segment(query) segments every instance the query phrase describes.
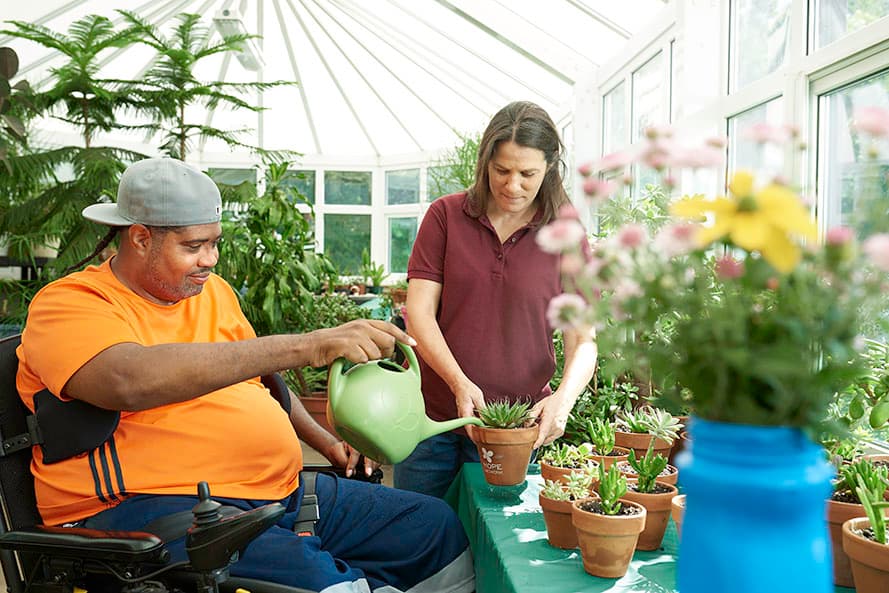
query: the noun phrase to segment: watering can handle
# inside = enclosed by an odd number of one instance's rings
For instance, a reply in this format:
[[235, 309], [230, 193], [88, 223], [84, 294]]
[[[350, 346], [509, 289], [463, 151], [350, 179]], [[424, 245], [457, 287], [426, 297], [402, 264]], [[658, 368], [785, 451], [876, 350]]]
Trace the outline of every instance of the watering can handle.
[[[338, 400], [340, 380], [339, 380], [343, 373], [343, 369], [346, 359], [341, 357], [335, 360], [331, 365], [329, 371], [329, 383], [328, 385], [329, 397], [334, 401]], [[419, 365], [414, 350], [408, 345], [401, 342], [397, 342], [397, 346], [402, 350], [409, 364], [408, 370], [414, 374], [419, 380], [420, 374]]]

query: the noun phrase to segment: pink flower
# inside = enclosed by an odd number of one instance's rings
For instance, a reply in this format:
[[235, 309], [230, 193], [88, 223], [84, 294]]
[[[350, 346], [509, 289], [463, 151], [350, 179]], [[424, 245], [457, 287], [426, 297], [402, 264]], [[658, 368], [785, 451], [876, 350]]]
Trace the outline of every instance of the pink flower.
[[743, 136], [761, 144], [770, 143], [781, 144], [787, 141], [790, 135], [786, 126], [777, 126], [766, 123], [759, 123], [751, 126], [744, 131]]
[[664, 257], [668, 259], [679, 255], [683, 255], [689, 253], [697, 247], [695, 239], [697, 228], [696, 226], [688, 223], [680, 223], [668, 225], [662, 228], [655, 237], [653, 243], [656, 251]]
[[549, 303], [547, 310], [547, 318], [550, 325], [553, 329], [560, 329], [562, 330], [571, 329], [582, 324], [583, 319], [583, 315], [586, 309], [586, 302], [578, 294], [566, 294], [564, 293], [553, 298]]
[[777, 290], [780, 284], [779, 279], [775, 277], [771, 277], [766, 280], [766, 287], [770, 290]]
[[715, 137], [711, 137], [706, 140], [705, 143], [708, 146], [717, 149], [723, 149], [727, 146], [728, 142], [727, 137], [723, 136], [717, 136]]
[[583, 177], [587, 177], [592, 174], [593, 170], [591, 163], [584, 163], [578, 167], [578, 171]]
[[576, 209], [571, 203], [566, 203], [559, 208], [558, 215], [559, 218], [578, 219], [579, 217], [578, 211]]
[[858, 108], [854, 113], [852, 127], [857, 130], [875, 137], [889, 137], [889, 110], [874, 106]]
[[578, 253], [564, 253], [561, 258], [560, 263], [560, 270], [563, 275], [574, 276], [582, 270], [585, 262], [583, 257]]
[[617, 241], [619, 245], [632, 250], [640, 247], [647, 241], [647, 231], [643, 226], [636, 224], [628, 224], [621, 228], [617, 234]]
[[671, 165], [683, 168], [689, 168], [693, 169], [702, 168], [708, 168], [721, 166], [724, 160], [724, 148], [704, 147], [703, 148], [679, 150], [674, 153]]
[[825, 240], [828, 245], [835, 246], [842, 246], [852, 241], [854, 237], [854, 231], [848, 227], [841, 226], [837, 227], [834, 227], [828, 230], [825, 236]]
[[536, 237], [536, 241], [543, 251], [556, 254], [578, 248], [582, 239], [585, 237], [585, 230], [577, 219], [559, 218], [541, 228], [538, 232]]
[[730, 255], [726, 255], [718, 259], [715, 264], [715, 270], [717, 277], [726, 280], [735, 279], [744, 275], [744, 267], [743, 262], [737, 260]]
[[602, 171], [606, 172], [624, 168], [632, 162], [633, 158], [631, 154], [627, 152], [616, 152], [602, 157], [595, 165], [593, 169], [597, 171]]
[[880, 233], [871, 236], [862, 243], [862, 251], [868, 256], [875, 267], [885, 272], [889, 272], [889, 233]]
[[613, 182], [601, 180], [593, 175], [584, 180], [583, 185], [583, 190], [586, 195], [591, 201], [599, 203], [604, 202], [607, 198], [613, 194], [616, 188]]

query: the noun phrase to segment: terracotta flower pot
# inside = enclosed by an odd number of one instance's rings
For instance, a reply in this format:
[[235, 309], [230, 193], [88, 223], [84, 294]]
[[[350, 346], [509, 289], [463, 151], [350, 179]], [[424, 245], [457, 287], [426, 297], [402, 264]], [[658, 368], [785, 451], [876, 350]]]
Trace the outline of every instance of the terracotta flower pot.
[[628, 480], [628, 489], [623, 498], [629, 501], [635, 502], [645, 507], [647, 515], [644, 528], [640, 535], [636, 544], [636, 550], [649, 551], [658, 549], [661, 545], [671, 512], [673, 498], [679, 493], [675, 486], [658, 481], [656, 483], [668, 488], [668, 492], [641, 493], [634, 490], [636, 480]]
[[856, 532], [871, 526], [867, 517], [851, 518], [845, 522], [842, 529], [843, 547], [850, 560], [855, 585], [857, 593], [884, 593], [889, 590], [889, 546], [873, 541]]
[[848, 519], [866, 516], [864, 508], [861, 504], [856, 504], [836, 501], [827, 499], [826, 512], [832, 548], [834, 584], [843, 587], [854, 587], [852, 572], [849, 558], [843, 548], [843, 525]]
[[[676, 467], [668, 464], [665, 469], [665, 473], [660, 476], [655, 480], [673, 485], [677, 485], [679, 472]], [[635, 479], [637, 476], [635, 469], [626, 461], [618, 462], [618, 468], [621, 473], [629, 479]]]
[[664, 439], [656, 438], [652, 435], [645, 433], [632, 433], [619, 431], [615, 431], [615, 444], [621, 447], [634, 450], [637, 458], [645, 455], [650, 444], [654, 439], [654, 453], [661, 453], [665, 458], [669, 456], [669, 452], [672, 446], [671, 442]]
[[545, 480], [558, 481], [562, 483], [567, 483], [567, 478], [571, 473], [583, 471], [583, 468], [566, 468], [552, 465], [544, 461], [540, 461], [540, 469], [541, 477]]
[[326, 390], [318, 392], [311, 392], [314, 394], [310, 397], [300, 397], [299, 400], [313, 419], [327, 431], [338, 438], [340, 438], [328, 420], [327, 416], [328, 398]]
[[671, 516], [675, 524], [678, 537], [681, 537], [681, 527], [685, 509], [686, 499], [686, 495], [684, 494], [673, 496], [671, 503]]
[[[685, 430], [680, 431], [677, 439], [675, 439], [669, 453], [668, 459], [668, 463], [673, 464], [676, 456], [688, 446], [689, 438], [688, 432]], [[683, 420], [683, 424], [687, 424], [687, 420]]]
[[646, 511], [642, 505], [621, 499], [622, 504], [634, 507], [638, 510], [637, 514], [608, 516], [584, 510], [578, 505], [597, 499], [588, 498], [574, 501], [572, 512], [572, 521], [577, 531], [578, 542], [580, 547], [584, 569], [589, 574], [605, 578], [618, 578], [625, 575], [634, 552], [639, 535], [643, 531], [646, 520]]
[[504, 429], [477, 426], [473, 428], [473, 437], [476, 443], [485, 479], [489, 484], [503, 486], [521, 484], [525, 479], [532, 449], [539, 432], [539, 425], [535, 425], [526, 428]]
[[610, 455], [600, 455], [596, 453], [589, 456], [603, 466], [605, 470], [608, 470], [613, 463], [627, 460], [630, 450], [624, 447], [614, 446]]
[[[547, 498], [541, 493], [539, 497], [539, 502], [542, 509], [549, 543], [554, 547], [562, 549], [573, 549], [578, 547], [577, 533], [572, 521], [572, 501], [558, 501]], [[594, 492], [590, 497], [597, 498]]]

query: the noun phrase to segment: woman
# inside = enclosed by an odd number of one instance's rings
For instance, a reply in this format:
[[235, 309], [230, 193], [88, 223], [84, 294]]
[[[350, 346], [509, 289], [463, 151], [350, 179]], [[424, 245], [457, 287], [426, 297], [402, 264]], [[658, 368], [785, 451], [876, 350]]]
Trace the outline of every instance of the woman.
[[[597, 351], [590, 332], [565, 332], [565, 370], [562, 383], [554, 394], [547, 385], [556, 367], [551, 333], [545, 314], [549, 301], [562, 292], [558, 256], [543, 252], [535, 242], [536, 231], [555, 218], [559, 208], [569, 203], [562, 181], [562, 145], [553, 121], [541, 107], [529, 102], [513, 102], [496, 113], [481, 138], [475, 184], [467, 191], [436, 199], [425, 214], [408, 265], [407, 325], [418, 344], [423, 391], [428, 415], [435, 420], [471, 416], [488, 401], [526, 399], [534, 402], [532, 413], [539, 421], [540, 431], [535, 448], [561, 437], [574, 402], [593, 374]], [[476, 446], [462, 429], [423, 440], [409, 458], [395, 466], [394, 486], [442, 497], [464, 462], [479, 462]]]

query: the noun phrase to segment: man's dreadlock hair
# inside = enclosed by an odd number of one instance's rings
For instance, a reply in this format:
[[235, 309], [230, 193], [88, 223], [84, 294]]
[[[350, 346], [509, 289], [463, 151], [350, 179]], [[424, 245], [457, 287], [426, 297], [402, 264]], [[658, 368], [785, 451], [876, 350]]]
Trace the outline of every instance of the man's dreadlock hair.
[[100, 254], [112, 241], [121, 229], [126, 227], [115, 226], [110, 228], [107, 234], [102, 238], [93, 251], [93, 252], [81, 260], [65, 269], [62, 275], [66, 275], [76, 270], [78, 270], [84, 265], [92, 260]]

